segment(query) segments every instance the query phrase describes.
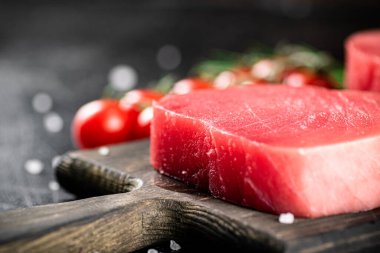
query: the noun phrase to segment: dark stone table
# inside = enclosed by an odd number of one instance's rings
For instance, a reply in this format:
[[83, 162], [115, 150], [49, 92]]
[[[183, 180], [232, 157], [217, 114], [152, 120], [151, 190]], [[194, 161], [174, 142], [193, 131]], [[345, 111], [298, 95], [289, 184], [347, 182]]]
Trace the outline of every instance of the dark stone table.
[[[138, 74], [138, 86], [143, 87], [168, 73], [158, 65], [156, 59], [158, 50], [165, 45], [174, 45], [180, 50], [182, 58], [180, 65], [173, 72], [179, 75], [185, 75], [192, 65], [207, 55], [210, 49], [217, 48], [241, 51], [248, 48], [254, 41], [273, 46], [279, 41], [306, 43], [325, 50], [343, 59], [343, 41], [351, 33], [357, 30], [380, 26], [380, 7], [377, 1], [357, 1], [336, 1], [325, 5], [320, 1], [292, 1], [254, 1], [188, 1], [178, 1], [142, 0], [138, 1], [68, 1], [1, 1], [0, 6], [0, 190], [0, 210], [7, 210], [16, 208], [71, 200], [76, 198], [62, 189], [50, 189], [48, 184], [55, 180], [51, 163], [54, 157], [74, 148], [70, 136], [71, 119], [79, 106], [100, 96], [104, 87], [108, 82], [109, 71], [116, 65], [123, 64], [134, 67]], [[32, 106], [33, 97], [40, 93], [47, 93], [53, 100], [51, 111], [63, 119], [63, 129], [54, 133], [46, 130], [43, 123], [47, 113], [37, 113]], [[25, 171], [25, 162], [35, 158], [43, 163], [44, 169], [41, 174], [31, 175]]]

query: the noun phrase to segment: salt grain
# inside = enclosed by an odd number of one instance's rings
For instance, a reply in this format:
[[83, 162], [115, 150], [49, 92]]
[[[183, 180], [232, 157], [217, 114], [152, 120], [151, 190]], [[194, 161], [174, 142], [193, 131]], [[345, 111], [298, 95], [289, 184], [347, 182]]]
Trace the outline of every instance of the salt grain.
[[63, 128], [63, 121], [62, 117], [59, 114], [52, 112], [45, 115], [43, 120], [45, 129], [49, 132], [54, 133], [60, 132]]
[[173, 240], [170, 240], [170, 249], [176, 251], [177, 251], [181, 249], [181, 246]]
[[171, 45], [166, 45], [162, 47], [158, 50], [157, 56], [157, 60], [158, 64], [162, 69], [167, 70], [173, 70], [179, 66], [181, 62], [181, 53], [179, 49], [175, 46]]
[[111, 69], [110, 73], [109, 74], [109, 81], [111, 86], [115, 89], [120, 91], [124, 91], [134, 88], [137, 83], [138, 77], [137, 73], [135, 69], [129, 66], [125, 65], [118, 65]]
[[27, 161], [26, 161], [24, 165], [25, 170], [30, 174], [35, 175], [41, 174], [44, 168], [44, 165], [40, 160], [36, 159], [31, 159]]
[[155, 249], [148, 249], [147, 253], [157, 253], [159, 252]]
[[51, 110], [53, 102], [51, 97], [48, 94], [44, 93], [38, 93], [33, 97], [32, 101], [32, 105], [34, 110], [39, 113], [45, 113]]
[[50, 181], [48, 185], [50, 190], [53, 191], [58, 191], [60, 188], [60, 186], [58, 182], [54, 181]]
[[280, 214], [279, 218], [279, 222], [285, 224], [293, 224], [295, 219], [293, 214], [291, 213], [283, 213], [281, 214]]
[[143, 182], [142, 180], [138, 178], [134, 178], [133, 181], [134, 186], [133, 190], [135, 190], [141, 188], [143, 186]]
[[110, 149], [107, 147], [101, 147], [98, 149], [98, 153], [103, 156], [108, 156], [110, 153]]

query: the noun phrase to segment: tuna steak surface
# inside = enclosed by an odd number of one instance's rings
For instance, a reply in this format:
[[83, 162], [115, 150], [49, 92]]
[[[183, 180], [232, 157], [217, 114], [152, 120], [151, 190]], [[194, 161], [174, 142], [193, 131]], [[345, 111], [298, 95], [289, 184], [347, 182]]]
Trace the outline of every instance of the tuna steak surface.
[[240, 87], [223, 90], [212, 90], [200, 91], [185, 95], [168, 96], [154, 105], [154, 115], [151, 138], [151, 164], [160, 172], [210, 192], [214, 196], [231, 202], [263, 211], [274, 213], [290, 212], [299, 217], [317, 217], [335, 214], [368, 210], [380, 206], [380, 94], [358, 91], [334, 91], [313, 87], [293, 88], [281, 85]]

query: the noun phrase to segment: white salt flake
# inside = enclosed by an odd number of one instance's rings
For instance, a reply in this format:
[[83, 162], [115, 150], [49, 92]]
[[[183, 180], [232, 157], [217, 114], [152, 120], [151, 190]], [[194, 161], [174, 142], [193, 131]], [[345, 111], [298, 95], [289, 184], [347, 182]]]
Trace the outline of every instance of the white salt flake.
[[34, 110], [39, 113], [45, 113], [51, 110], [53, 102], [51, 97], [48, 94], [44, 93], [37, 93], [32, 99], [32, 105]]
[[181, 249], [181, 247], [178, 243], [173, 240], [170, 240], [170, 246], [171, 250], [177, 251]]
[[158, 50], [157, 56], [157, 60], [158, 64], [162, 69], [167, 70], [173, 70], [179, 66], [181, 62], [181, 53], [179, 49], [175, 46], [171, 45], [166, 45], [162, 47]]
[[26, 161], [24, 165], [25, 170], [30, 174], [35, 175], [41, 174], [44, 168], [44, 165], [40, 160], [36, 159], [31, 159], [27, 161]]
[[98, 153], [103, 156], [108, 156], [110, 153], [110, 149], [107, 147], [101, 147], [98, 149]]
[[49, 189], [52, 191], [58, 191], [60, 188], [60, 186], [58, 182], [54, 181], [50, 181], [48, 185]]
[[147, 253], [160, 253], [155, 249], [148, 249]]
[[47, 131], [52, 133], [56, 133], [60, 132], [63, 128], [64, 123], [62, 118], [59, 114], [52, 112], [44, 116], [43, 123], [44, 121], [44, 126]]
[[283, 213], [281, 214], [280, 214], [279, 218], [279, 222], [283, 224], [293, 224], [295, 219], [294, 215], [291, 213]]
[[138, 76], [136, 70], [130, 66], [126, 65], [118, 65], [114, 67], [110, 70], [109, 77], [109, 81], [111, 86], [115, 89], [121, 91], [125, 91], [131, 89], [136, 86], [138, 78]]
[[143, 181], [141, 179], [137, 178], [135, 178], [134, 181], [134, 190], [141, 188], [143, 185]]

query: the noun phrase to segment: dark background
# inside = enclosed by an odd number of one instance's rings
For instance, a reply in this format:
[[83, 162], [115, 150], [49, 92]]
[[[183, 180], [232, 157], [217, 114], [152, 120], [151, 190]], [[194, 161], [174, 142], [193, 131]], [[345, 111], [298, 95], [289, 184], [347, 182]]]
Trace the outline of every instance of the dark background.
[[[165, 75], [167, 71], [160, 68], [156, 60], [158, 49], [168, 44], [178, 47], [182, 56], [181, 64], [173, 71], [181, 76], [185, 75], [192, 65], [208, 55], [211, 49], [217, 48], [238, 51], [243, 51], [256, 41], [272, 46], [281, 41], [305, 43], [327, 51], [342, 60], [344, 55], [343, 43], [346, 37], [357, 30], [380, 27], [380, 4], [376, 1], [304, 1], [300, 0], [218, 1], [179, 1], [141, 0], [134, 1], [0, 1], [0, 193], [0, 210], [71, 200], [75, 197], [61, 190], [52, 192], [47, 185], [54, 177], [51, 161], [53, 157], [75, 148], [70, 137], [70, 126], [72, 117], [79, 106], [100, 96], [104, 87], [108, 82], [108, 73], [115, 65], [124, 64], [131, 66], [138, 72], [138, 86], [143, 86]], [[65, 120], [63, 130], [58, 133], [48, 133], [43, 126], [43, 114], [35, 112], [31, 105], [32, 97], [39, 92], [48, 93], [53, 99], [53, 110]], [[23, 168], [28, 159], [39, 159], [45, 164], [44, 171], [39, 175], [30, 175]]]

